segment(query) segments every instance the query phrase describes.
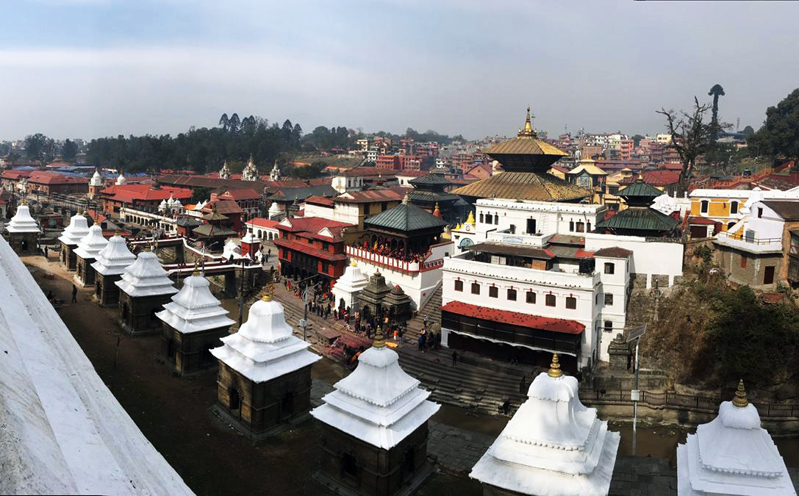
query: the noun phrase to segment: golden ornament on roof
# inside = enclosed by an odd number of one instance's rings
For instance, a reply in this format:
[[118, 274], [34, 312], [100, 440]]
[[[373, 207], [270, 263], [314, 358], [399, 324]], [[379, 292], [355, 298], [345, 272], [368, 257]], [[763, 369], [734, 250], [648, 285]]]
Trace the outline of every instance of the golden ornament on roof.
[[559, 363], [558, 354], [554, 352], [553, 356], [549, 371], [547, 375], [553, 378], [558, 378], [562, 376], [561, 367]]
[[373, 347], [376, 348], [384, 348], [386, 345], [382, 331], [381, 327], [379, 324], [376, 329], [375, 340], [374, 338]]
[[733, 405], [740, 408], [745, 408], [748, 404], [747, 395], [744, 387], [744, 383], [742, 379], [740, 379], [735, 396], [732, 401]]

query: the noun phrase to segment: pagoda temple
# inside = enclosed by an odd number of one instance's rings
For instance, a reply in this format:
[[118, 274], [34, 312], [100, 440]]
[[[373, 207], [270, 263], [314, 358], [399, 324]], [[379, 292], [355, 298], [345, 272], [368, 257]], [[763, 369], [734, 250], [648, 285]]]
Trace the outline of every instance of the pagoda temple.
[[167, 273], [162, 267], [155, 253], [150, 251], [148, 246], [147, 251], [141, 253], [135, 261], [125, 269], [120, 280], [115, 282], [120, 290], [119, 301], [122, 328], [130, 334], [135, 335], [150, 332], [157, 332], [162, 322], [156, 317], [156, 313], [170, 300], [170, 296], [178, 292], [169, 278]]
[[359, 495], [380, 496], [394, 495], [404, 490], [404, 494], [411, 494], [430, 472], [427, 462], [428, 419], [439, 410], [439, 405], [427, 400], [431, 393], [419, 388], [419, 382], [401, 369], [396, 352], [386, 346], [379, 326], [373, 346], [360, 355], [358, 367], [351, 374], [334, 385], [335, 390], [323, 397], [324, 404], [310, 412], [320, 423], [322, 430], [320, 441], [323, 452], [321, 470], [313, 477], [332, 490]]
[[619, 191], [618, 196], [622, 197], [627, 204], [627, 208], [616, 214], [597, 223], [597, 230], [604, 233], [623, 235], [653, 237], [672, 235], [679, 224], [677, 220], [650, 207], [658, 196], [662, 196], [663, 192], [648, 184], [647, 185], [640, 177], [636, 182], [625, 187]]
[[443, 174], [434, 173], [429, 174], [413, 179], [409, 183], [415, 188], [408, 193], [410, 202], [435, 215], [435, 210], [439, 211], [438, 217], [452, 224], [463, 219], [470, 206], [458, 196], [445, 191], [454, 183], [445, 178]]
[[215, 407], [216, 412], [252, 441], [259, 441], [288, 424], [297, 422], [310, 409], [311, 365], [322, 358], [307, 350], [310, 344], [294, 336], [291, 327], [286, 323], [283, 305], [272, 299], [273, 288], [270, 284], [262, 298], [250, 307], [248, 320], [241, 326], [238, 332], [222, 338], [224, 345], [210, 351], [219, 360], [218, 387], [218, 403]]
[[369, 279], [367, 283], [359, 293], [358, 299], [360, 312], [361, 317], [367, 322], [371, 317], [375, 317], [378, 322], [383, 322], [383, 316], [387, 313], [384, 304], [384, 300], [391, 290], [391, 286], [388, 285], [384, 276], [377, 270]]
[[465, 198], [472, 203], [479, 198], [493, 198], [558, 202], [579, 202], [594, 195], [592, 191], [571, 184], [548, 173], [549, 167], [567, 154], [538, 137], [532, 126], [530, 111], [528, 106], [526, 120], [523, 129], [519, 131], [516, 138], [508, 140], [483, 151], [501, 164], [505, 172], [491, 176], [468, 185], [456, 189], [451, 192]]
[[795, 491], [784, 461], [767, 430], [762, 428], [758, 411], [747, 399], [742, 380], [733, 400], [721, 403], [718, 416], [710, 423], [699, 425], [695, 434], [689, 434], [685, 443], [677, 446], [678, 496], [732, 495], [749, 496], [796, 496]]
[[95, 270], [95, 297], [101, 306], [117, 305], [119, 301], [119, 288], [115, 283], [120, 280], [126, 268], [136, 260], [136, 256], [128, 249], [124, 238], [117, 234], [108, 240], [108, 245], [97, 254], [96, 261], [90, 265]]
[[217, 361], [211, 354], [210, 349], [221, 345], [221, 338], [228, 335], [230, 327], [236, 322], [227, 316], [228, 312], [221, 306], [221, 302], [211, 294], [209, 281], [201, 275], [195, 262], [194, 274], [183, 281], [183, 286], [179, 292], [172, 297], [172, 301], [164, 305], [164, 309], [155, 315], [163, 322], [162, 345], [162, 352], [171, 367], [181, 376], [188, 375], [217, 367]]
[[29, 208], [24, 202], [19, 205], [15, 214], [6, 226], [6, 232], [7, 239], [14, 252], [18, 255], [33, 255], [38, 253], [38, 239], [41, 231], [38, 224], [35, 219], [31, 216]]
[[334, 296], [334, 303], [340, 310], [344, 310], [349, 307], [355, 310], [361, 290], [367, 285], [368, 280], [357, 265], [357, 261], [353, 260], [345, 270], [343, 275], [337, 279], [335, 284], [331, 290]]
[[76, 280], [84, 287], [95, 284], [95, 270], [91, 265], [97, 258], [100, 252], [108, 245], [108, 241], [102, 236], [102, 228], [96, 224], [89, 228], [89, 233], [82, 238], [74, 252], [76, 256]]
[[472, 469], [470, 476], [483, 484], [484, 494], [501, 496], [520, 495], [553, 496], [573, 495], [599, 496], [608, 494], [620, 439], [620, 434], [608, 431], [607, 422], [598, 420], [596, 409], [585, 407], [578, 398], [578, 382], [575, 377], [562, 375], [557, 354], [554, 354], [550, 370], [537, 376], [528, 390], [528, 400], [524, 402], [488, 450]]
[[60, 258], [61, 262], [68, 271], [76, 270], [77, 266], [77, 258], [74, 252], [83, 237], [89, 233], [87, 218], [83, 215], [79, 213], [71, 217], [69, 225], [64, 230], [58, 239], [61, 243], [61, 251]]

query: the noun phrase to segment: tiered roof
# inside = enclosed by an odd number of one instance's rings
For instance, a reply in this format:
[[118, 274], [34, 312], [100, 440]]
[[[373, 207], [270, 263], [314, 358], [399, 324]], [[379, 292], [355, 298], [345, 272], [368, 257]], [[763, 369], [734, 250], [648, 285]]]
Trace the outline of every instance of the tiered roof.
[[685, 444], [678, 445], [677, 452], [678, 480], [678, 493], [687, 496], [732, 494], [739, 495], [778, 496], [796, 494], [784, 461], [767, 431], [761, 427], [759, 414], [754, 406], [747, 401], [742, 380], [740, 382], [734, 400], [721, 403], [718, 416], [708, 424], [699, 425], [695, 434], [688, 436]]
[[319, 421], [381, 449], [391, 449], [422, 425], [439, 410], [440, 405], [427, 400], [429, 392], [419, 388], [419, 381], [404, 372], [398, 364], [398, 353], [386, 347], [379, 327], [374, 345], [360, 355], [358, 367], [351, 374], [334, 385], [335, 390], [323, 397], [325, 403], [310, 412]]
[[211, 350], [212, 354], [222, 362], [242, 375], [256, 383], [262, 383], [311, 365], [322, 358], [307, 350], [310, 344], [294, 336], [291, 327], [286, 323], [283, 306], [271, 298], [270, 289], [266, 295], [251, 306], [248, 320], [241, 327], [237, 333], [222, 338], [224, 345]]
[[107, 246], [108, 242], [102, 235], [102, 228], [96, 224], [89, 228], [89, 233], [82, 238], [75, 251], [76, 254], [85, 260], [88, 259], [96, 259], [101, 250], [102, 250]]
[[350, 294], [357, 292], [364, 288], [368, 283], [368, 279], [362, 272], [355, 261], [353, 260], [349, 266], [345, 270], [341, 277], [335, 283], [334, 288], [335, 288]]
[[6, 227], [7, 231], [10, 233], [22, 233], [41, 232], [41, 231], [37, 223], [30, 213], [29, 207], [23, 204], [18, 207], [16, 213], [9, 222]]
[[228, 312], [221, 306], [221, 302], [213, 296], [210, 290], [210, 282], [199, 274], [195, 268], [195, 273], [184, 280], [183, 286], [179, 292], [172, 297], [172, 302], [165, 304], [163, 310], [155, 314], [158, 318], [176, 330], [182, 333], [191, 333], [214, 329], [224, 328], [233, 325], [235, 321], [227, 317]]
[[473, 468], [470, 476], [486, 484], [522, 494], [535, 494], [539, 496], [550, 496], [570, 494], [588, 496], [607, 495], [620, 440], [619, 434], [608, 431], [607, 423], [599, 420], [594, 409], [585, 407], [578, 398], [578, 382], [574, 377], [562, 375], [556, 353], [549, 371], [541, 374], [534, 380], [528, 391], [528, 400], [524, 402], [497, 439]]
[[71, 217], [69, 225], [64, 230], [58, 239], [66, 245], [78, 245], [83, 237], [89, 234], [89, 229], [87, 219], [84, 215], [78, 214]]
[[448, 224], [440, 218], [436, 217], [430, 213], [410, 203], [409, 197], [407, 194], [401, 204], [391, 209], [382, 212], [364, 221], [364, 226], [371, 227], [383, 228], [395, 231], [400, 231], [406, 233], [430, 229], [441, 229]]
[[166, 271], [162, 267], [155, 253], [149, 251], [145, 251], [139, 255], [135, 262], [125, 269], [121, 280], [114, 282], [121, 290], [132, 297], [138, 297], [173, 294], [178, 292], [169, 278]]
[[116, 234], [108, 240], [108, 244], [98, 254], [95, 262], [91, 264], [95, 271], [105, 276], [114, 275], [120, 275], [124, 273], [126, 268], [136, 260], [136, 256], [128, 249], [124, 238]]

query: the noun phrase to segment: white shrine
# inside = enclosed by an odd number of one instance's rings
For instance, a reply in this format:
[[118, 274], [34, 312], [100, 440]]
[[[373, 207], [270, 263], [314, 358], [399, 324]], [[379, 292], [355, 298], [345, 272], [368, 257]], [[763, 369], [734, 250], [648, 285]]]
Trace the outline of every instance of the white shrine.
[[37, 252], [38, 235], [42, 232], [35, 219], [31, 216], [29, 208], [23, 201], [18, 207], [16, 213], [5, 227], [6, 228], [8, 241], [15, 253], [19, 255], [31, 255]]
[[93, 199], [97, 197], [99, 193], [105, 186], [105, 181], [99, 170], [96, 169], [89, 182], [88, 193], [89, 198]]
[[87, 218], [83, 215], [79, 213], [71, 217], [69, 225], [64, 230], [58, 239], [61, 243], [61, 249], [60, 260], [67, 270], [71, 271], [76, 269], [77, 265], [77, 260], [74, 251], [80, 242], [89, 232], [89, 228]]
[[237, 332], [221, 339], [224, 345], [210, 351], [219, 361], [217, 411], [235, 427], [251, 439], [257, 441], [262, 439], [281, 427], [298, 419], [310, 410], [311, 366], [322, 358], [307, 349], [311, 344], [294, 336], [292, 328], [286, 322], [283, 305], [272, 299], [273, 285], [269, 285], [262, 299], [250, 306], [248, 319]]
[[224, 161], [222, 169], [219, 171], [218, 175], [220, 179], [229, 179], [231, 174], [230, 175], [230, 170], [228, 166], [226, 161]]
[[77, 247], [74, 251], [76, 256], [76, 278], [79, 283], [84, 286], [94, 285], [95, 281], [95, 271], [91, 265], [96, 259], [101, 251], [108, 245], [108, 241], [103, 237], [102, 228], [96, 224], [89, 228], [89, 233], [81, 239]]
[[243, 170], [241, 180], [244, 181], [256, 181], [260, 179], [258, 171], [254, 164], [252, 155], [251, 155], [247, 164]]
[[230, 327], [236, 322], [228, 317], [228, 311], [223, 308], [220, 301], [211, 293], [209, 281], [201, 275], [195, 264], [194, 274], [183, 281], [183, 286], [179, 292], [172, 297], [172, 301], [164, 305], [164, 309], [155, 315], [163, 322], [162, 345], [162, 352], [172, 367], [181, 375], [185, 375], [216, 367], [217, 362], [209, 350], [220, 345], [220, 338], [228, 335]]
[[127, 184], [127, 180], [124, 176], [122, 172], [120, 171], [119, 175], [116, 179], [115, 184], [118, 185], [123, 185]]
[[550, 370], [539, 375], [530, 386], [527, 400], [519, 408], [500, 435], [471, 471], [470, 477], [479, 480], [486, 486], [498, 489], [497, 494], [549, 496], [564, 496], [568, 495], [597, 496], [608, 494], [620, 439], [620, 434], [608, 431], [607, 423], [597, 418], [596, 409], [585, 407], [578, 398], [578, 381], [572, 376], [563, 376], [555, 353]]
[[280, 171], [277, 160], [276, 160], [272, 169], [270, 173], [270, 180], [273, 181], [280, 181], [281, 175], [280, 176]]
[[174, 286], [167, 273], [162, 267], [155, 253], [149, 250], [141, 253], [135, 261], [126, 268], [119, 281], [114, 282], [120, 290], [119, 301], [122, 327], [130, 334], [137, 334], [157, 331], [161, 326], [161, 322], [156, 316], [156, 312], [160, 310], [164, 304], [170, 301], [170, 297], [178, 291]]
[[95, 262], [90, 265], [95, 270], [95, 297], [102, 306], [118, 304], [119, 299], [119, 289], [115, 283], [120, 279], [126, 268], [136, 260], [136, 256], [128, 249], [124, 238], [117, 234], [108, 240], [108, 244], [98, 254]]
[[342, 275], [336, 282], [331, 290], [334, 296], [334, 306], [341, 309], [352, 308], [356, 308], [355, 304], [358, 300], [359, 293], [368, 283], [368, 279], [362, 272], [358, 266], [356, 261], [354, 259], [347, 268]]
[[325, 451], [321, 471], [314, 477], [332, 489], [338, 488], [364, 494], [385, 496], [397, 493], [404, 486], [418, 486], [428, 473], [425, 460], [427, 455], [428, 421], [441, 407], [428, 399], [430, 392], [419, 387], [420, 382], [403, 371], [398, 362], [398, 354], [386, 346], [379, 326], [374, 344], [359, 356], [357, 369], [334, 385], [335, 390], [323, 397], [324, 404], [310, 412], [323, 425], [322, 443]]
[[751, 496], [796, 496], [795, 491], [784, 461], [767, 430], [762, 428], [756, 407], [747, 401], [743, 381], [740, 381], [734, 400], [721, 403], [718, 416], [710, 423], [699, 425], [695, 434], [688, 435], [685, 443], [677, 446], [678, 496], [732, 495]]

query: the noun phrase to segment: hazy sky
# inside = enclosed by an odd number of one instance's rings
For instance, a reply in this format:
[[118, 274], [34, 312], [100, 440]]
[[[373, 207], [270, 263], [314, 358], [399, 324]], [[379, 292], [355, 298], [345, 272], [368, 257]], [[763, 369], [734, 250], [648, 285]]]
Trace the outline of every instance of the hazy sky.
[[723, 120], [760, 127], [766, 107], [775, 104], [799, 85], [799, 31], [792, 26], [799, 13], [799, 2], [682, 2], [481, 0], [283, 0], [279, 1], [185, 0], [44, 0], [23, 2], [0, 0], [0, 139], [16, 139], [38, 131], [57, 138], [137, 134], [175, 134], [191, 127], [214, 126], [223, 112], [259, 116], [282, 123], [287, 117], [308, 131], [321, 124], [400, 132], [409, 127], [475, 137], [512, 134], [522, 124], [525, 106], [532, 105], [537, 127], [555, 134], [584, 127], [588, 131], [661, 132], [662, 120], [654, 111], [659, 108], [689, 108], [694, 94], [707, 101], [709, 87], [719, 82], [727, 92], [720, 105]]

